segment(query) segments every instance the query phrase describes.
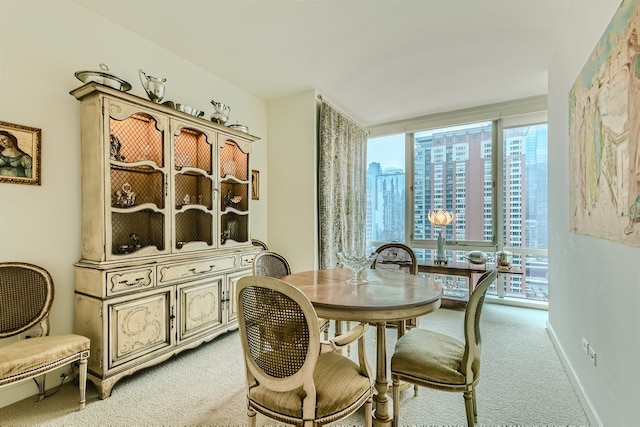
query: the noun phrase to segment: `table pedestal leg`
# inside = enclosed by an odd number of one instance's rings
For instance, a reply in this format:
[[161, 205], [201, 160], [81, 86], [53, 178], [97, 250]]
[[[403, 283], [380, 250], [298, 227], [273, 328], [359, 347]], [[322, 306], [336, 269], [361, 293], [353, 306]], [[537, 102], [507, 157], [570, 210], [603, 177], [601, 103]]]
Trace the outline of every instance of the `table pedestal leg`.
[[388, 396], [387, 392], [389, 387], [388, 385], [387, 372], [386, 347], [386, 322], [376, 323], [376, 345], [377, 349], [376, 374], [376, 386], [377, 393], [374, 398], [375, 409], [373, 416], [373, 426], [383, 426], [387, 427], [391, 425], [392, 420], [389, 414]]

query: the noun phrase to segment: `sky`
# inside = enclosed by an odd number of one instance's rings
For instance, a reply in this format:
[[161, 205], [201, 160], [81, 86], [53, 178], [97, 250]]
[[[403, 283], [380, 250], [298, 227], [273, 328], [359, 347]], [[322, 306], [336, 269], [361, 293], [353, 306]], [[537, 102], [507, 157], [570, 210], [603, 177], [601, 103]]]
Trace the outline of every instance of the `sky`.
[[373, 162], [377, 162], [381, 164], [382, 169], [391, 167], [405, 169], [405, 151], [404, 147], [405, 135], [403, 134], [394, 135], [372, 138], [368, 139], [367, 156], [367, 165]]

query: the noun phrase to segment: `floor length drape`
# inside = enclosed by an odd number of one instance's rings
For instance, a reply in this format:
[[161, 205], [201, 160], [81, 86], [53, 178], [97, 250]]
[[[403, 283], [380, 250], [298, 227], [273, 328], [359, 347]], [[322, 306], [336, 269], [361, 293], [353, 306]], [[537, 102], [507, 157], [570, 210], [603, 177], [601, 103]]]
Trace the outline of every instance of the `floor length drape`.
[[319, 187], [318, 192], [319, 202], [320, 268], [331, 268], [338, 265], [337, 252], [342, 251], [354, 255], [364, 255], [366, 242], [365, 230], [366, 216], [366, 155], [367, 133], [363, 128], [322, 100], [320, 109], [319, 132]]

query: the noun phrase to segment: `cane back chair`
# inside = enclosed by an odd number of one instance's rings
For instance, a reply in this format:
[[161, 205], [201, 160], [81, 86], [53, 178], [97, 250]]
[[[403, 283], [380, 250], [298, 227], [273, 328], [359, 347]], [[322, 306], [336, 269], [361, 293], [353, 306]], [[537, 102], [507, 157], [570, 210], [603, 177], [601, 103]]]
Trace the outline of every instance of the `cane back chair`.
[[[253, 274], [258, 275], [276, 278], [280, 279], [291, 274], [291, 269], [289, 264], [285, 257], [280, 254], [273, 251], [265, 250], [256, 254], [253, 263]], [[318, 318], [320, 330], [325, 332], [325, 338], [328, 338], [328, 331], [330, 323], [328, 319]]]
[[264, 242], [260, 240], [256, 239], [252, 239], [252, 245], [258, 247], [262, 249], [260, 250], [269, 250], [268, 245]]
[[481, 313], [487, 289], [495, 281], [498, 271], [494, 269], [486, 272], [482, 275], [470, 297], [465, 311], [464, 324], [464, 343], [449, 336], [419, 328], [412, 329], [397, 341], [391, 361], [391, 368], [393, 403], [393, 426], [399, 426], [399, 409], [400, 381], [440, 390], [454, 392], [463, 392], [468, 426], [473, 427], [477, 421], [476, 386], [479, 378], [481, 345], [480, 324]]
[[[252, 427], [256, 426], [256, 411], [279, 422], [308, 427], [322, 425], [342, 419], [364, 406], [366, 426], [371, 426], [372, 418], [373, 381], [365, 353], [364, 334], [368, 325], [360, 324], [346, 334], [334, 338], [328, 342], [321, 342], [316, 312], [307, 297], [297, 288], [281, 280], [263, 276], [248, 276], [239, 280], [236, 291], [238, 320], [246, 373], [246, 389], [248, 424]], [[358, 339], [359, 364], [336, 351]]]
[[[79, 377], [80, 409], [85, 408], [85, 399], [87, 364], [90, 348], [90, 339], [76, 334], [49, 335], [49, 314], [54, 296], [54, 284], [51, 276], [45, 269], [28, 263], [5, 262], [0, 264], [0, 339], [17, 336], [33, 329], [37, 337], [14, 341], [0, 347], [0, 388], [27, 379], [34, 379], [39, 388], [39, 400], [45, 398], [45, 381], [46, 373], [75, 362], [79, 362]], [[38, 326], [40, 331], [35, 331]]]
[[[377, 269], [387, 269], [401, 271], [409, 274], [418, 275], [418, 265], [417, 258], [414, 251], [408, 246], [401, 243], [394, 242], [381, 245], [375, 251], [378, 255], [370, 268]], [[405, 322], [400, 322], [396, 325], [390, 325], [399, 327], [398, 336], [402, 336], [405, 332], [405, 328], [409, 329], [417, 326], [417, 318], [409, 319]]]

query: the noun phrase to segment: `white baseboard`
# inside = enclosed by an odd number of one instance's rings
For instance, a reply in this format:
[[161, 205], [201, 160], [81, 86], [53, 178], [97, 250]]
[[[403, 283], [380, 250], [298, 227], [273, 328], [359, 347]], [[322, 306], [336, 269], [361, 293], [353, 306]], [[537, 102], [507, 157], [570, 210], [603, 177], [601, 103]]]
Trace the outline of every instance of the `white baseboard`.
[[558, 340], [553, 328], [547, 319], [546, 328], [551, 340], [562, 364], [579, 399], [591, 426], [603, 426], [603, 425], [589, 398], [585, 393], [580, 381], [575, 372], [571, 364], [568, 360], [564, 351]]

